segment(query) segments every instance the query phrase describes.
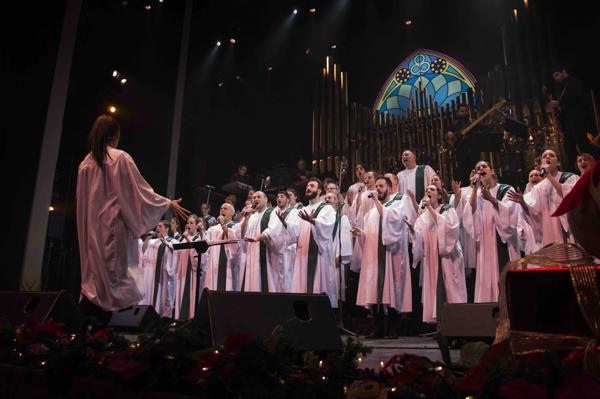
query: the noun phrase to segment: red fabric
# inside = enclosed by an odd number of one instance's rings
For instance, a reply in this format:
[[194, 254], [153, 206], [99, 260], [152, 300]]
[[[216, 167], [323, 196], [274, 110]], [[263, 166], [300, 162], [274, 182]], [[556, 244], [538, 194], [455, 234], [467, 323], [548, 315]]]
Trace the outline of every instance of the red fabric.
[[565, 196], [562, 202], [552, 216], [560, 216], [576, 208], [582, 204], [585, 199], [589, 197], [588, 190], [588, 186], [591, 180], [591, 173], [595, 170], [596, 181], [592, 182], [596, 186], [600, 180], [600, 162], [597, 162], [594, 167], [589, 169], [577, 182], [573, 188], [567, 196]]

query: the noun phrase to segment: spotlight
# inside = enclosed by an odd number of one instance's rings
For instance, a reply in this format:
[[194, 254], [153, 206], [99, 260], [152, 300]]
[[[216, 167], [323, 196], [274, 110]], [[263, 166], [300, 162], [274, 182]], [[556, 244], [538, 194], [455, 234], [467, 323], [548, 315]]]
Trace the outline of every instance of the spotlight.
[[216, 47], [220, 47], [222, 43], [220, 42], [222, 41], [217, 41], [216, 45], [218, 46]]
[[316, 8], [312, 7], [314, 8], [310, 8], [308, 11], [311, 13], [316, 13]]
[[113, 75], [111, 76], [116, 78], [118, 76], [118, 72], [117, 70], [113, 70], [112, 74]]
[[218, 87], [223, 87], [224, 86], [224, 82], [223, 81], [219, 81], [218, 83]]
[[159, 0], [159, 3], [163, 3], [165, 1], [163, 0]]
[[108, 107], [108, 111], [113, 114], [116, 113], [117, 109], [115, 106], [112, 105]]
[[151, 5], [147, 5], [143, 8], [146, 8], [144, 9], [148, 11], [151, 10]]
[[330, 46], [332, 49], [336, 49], [337, 47], [337, 46], [335, 43]]
[[296, 9], [294, 9], [293, 12], [294, 15], [297, 15], [298, 14], [298, 10]]
[[50, 211], [48, 212], [51, 212], [55, 210], [56, 209], [52, 206], [49, 206], [48, 210]]
[[120, 84], [123, 86], [127, 84], [127, 80], [126, 78], [123, 78], [120, 80]]
[[230, 44], [235, 44], [236, 42], [237, 41], [233, 38], [230, 38], [229, 41]]
[[407, 20], [403, 23], [407, 26], [411, 26], [412, 24], [412, 20]]
[[272, 71], [273, 69], [273, 67], [269, 65], [268, 65], [266, 69], [268, 70], [266, 71]]
[[312, 53], [312, 52], [311, 48], [306, 48], [305, 50], [305, 54], [307, 55], [311, 55]]
[[236, 75], [235, 78], [235, 79], [239, 81], [240, 79], [241, 81], [241, 76], [240, 75]]

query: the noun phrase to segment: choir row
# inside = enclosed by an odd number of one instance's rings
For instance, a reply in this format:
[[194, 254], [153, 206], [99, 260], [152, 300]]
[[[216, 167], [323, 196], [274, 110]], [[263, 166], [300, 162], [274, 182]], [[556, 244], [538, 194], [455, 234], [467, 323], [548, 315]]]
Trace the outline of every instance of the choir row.
[[[407, 150], [401, 155], [405, 169], [397, 174], [378, 175], [359, 164], [356, 170], [358, 181], [342, 196], [334, 182], [325, 187], [316, 177], [308, 181], [305, 193], [308, 205], [296, 204], [294, 190], [278, 192], [275, 206], [269, 208], [266, 194], [259, 191], [253, 193], [237, 219], [233, 205], [226, 202], [220, 207], [217, 225], [204, 229], [202, 220], [195, 215], [189, 216], [183, 234], [177, 232], [177, 219], [159, 222], [154, 233], [139, 240], [139, 255], [144, 297], [141, 304], [154, 305], [160, 314], [185, 320], [193, 317], [202, 289], [267, 292], [327, 293], [333, 308], [345, 299], [345, 271], [349, 269], [360, 274], [355, 304], [369, 308], [378, 304], [405, 313], [422, 304], [424, 322], [437, 322], [442, 303], [463, 303], [467, 301], [466, 270], [472, 269], [475, 279], [474, 302], [493, 302], [498, 300], [500, 267], [509, 261], [533, 252], [550, 243], [572, 241], [566, 216], [556, 218], [551, 215], [578, 179], [578, 175], [560, 171], [558, 158], [551, 149], [543, 153], [541, 170], [532, 172], [525, 193], [500, 182], [489, 163], [481, 161], [476, 164], [468, 186], [462, 188], [459, 182], [452, 182], [453, 194], [449, 197], [440, 178], [430, 166], [417, 164], [415, 154]], [[173, 243], [202, 240], [213, 241], [226, 239], [234, 243], [210, 246], [206, 253], [198, 254], [195, 249], [174, 250]], [[412, 303], [415, 289], [421, 292], [420, 304]]]

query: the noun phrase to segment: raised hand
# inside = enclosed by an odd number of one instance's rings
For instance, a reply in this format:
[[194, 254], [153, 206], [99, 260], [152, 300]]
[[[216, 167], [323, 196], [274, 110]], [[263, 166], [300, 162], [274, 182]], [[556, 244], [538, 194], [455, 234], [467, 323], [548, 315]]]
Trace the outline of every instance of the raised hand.
[[452, 186], [453, 191], [455, 194], [456, 195], [460, 195], [461, 187], [461, 182], [456, 180], [452, 180], [451, 184]]
[[508, 198], [512, 201], [519, 204], [524, 204], [524, 199], [523, 194], [517, 186], [516, 191], [510, 190], [507, 193]]
[[190, 211], [180, 205], [182, 201], [181, 197], [180, 199], [173, 200], [171, 201], [170, 208], [171, 212], [175, 215], [184, 220], [188, 220], [187, 219], [191, 213]]

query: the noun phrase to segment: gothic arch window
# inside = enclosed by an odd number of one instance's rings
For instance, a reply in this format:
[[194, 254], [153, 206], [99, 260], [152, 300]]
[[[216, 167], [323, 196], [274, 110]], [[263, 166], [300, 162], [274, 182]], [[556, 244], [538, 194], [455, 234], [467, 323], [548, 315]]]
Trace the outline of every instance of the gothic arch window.
[[474, 77], [464, 66], [454, 59], [444, 54], [435, 51], [424, 49], [418, 49], [409, 56], [394, 70], [381, 89], [374, 105], [374, 110], [403, 116], [410, 107], [420, 89], [428, 96], [432, 96], [438, 107], [444, 107], [455, 99], [460, 98], [461, 93], [465, 93], [470, 89], [474, 91], [476, 81]]

